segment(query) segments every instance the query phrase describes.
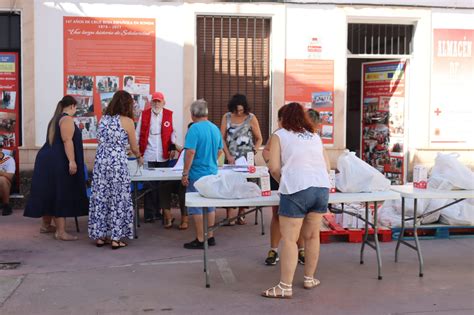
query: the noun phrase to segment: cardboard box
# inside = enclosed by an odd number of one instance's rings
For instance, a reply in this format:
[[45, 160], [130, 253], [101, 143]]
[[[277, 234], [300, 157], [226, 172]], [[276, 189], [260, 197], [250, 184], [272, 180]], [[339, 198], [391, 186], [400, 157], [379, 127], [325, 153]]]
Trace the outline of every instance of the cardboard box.
[[422, 189], [426, 189], [427, 187], [427, 175], [428, 171], [426, 167], [422, 165], [415, 165], [413, 171], [413, 185], [415, 188]]
[[271, 194], [270, 180], [270, 176], [268, 175], [267, 175], [260, 178], [260, 186], [262, 194], [262, 196], [270, 196]]
[[248, 172], [250, 173], [254, 173], [256, 172], [255, 161], [254, 153], [253, 152], [249, 152], [248, 151], [247, 156]]
[[330, 170], [329, 174], [329, 178], [331, 187], [330, 189], [330, 193], [335, 193], [336, 191], [336, 177], [335, 170]]

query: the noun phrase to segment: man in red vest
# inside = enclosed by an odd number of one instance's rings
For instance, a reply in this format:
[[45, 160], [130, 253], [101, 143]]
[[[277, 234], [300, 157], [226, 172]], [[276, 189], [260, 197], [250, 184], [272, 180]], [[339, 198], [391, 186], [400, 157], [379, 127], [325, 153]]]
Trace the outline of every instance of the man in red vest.
[[[175, 152], [176, 133], [173, 127], [172, 111], [164, 108], [166, 102], [163, 93], [159, 92], [152, 93], [151, 107], [143, 111], [136, 129], [137, 137], [139, 144], [140, 153], [143, 155], [145, 164], [150, 168], [167, 167], [170, 156], [174, 156]], [[159, 182], [148, 182], [147, 186], [152, 189], [150, 193], [146, 194], [144, 200], [144, 210], [145, 222], [149, 223], [154, 222], [154, 218], [161, 219], [159, 204], [159, 195], [158, 190]]]

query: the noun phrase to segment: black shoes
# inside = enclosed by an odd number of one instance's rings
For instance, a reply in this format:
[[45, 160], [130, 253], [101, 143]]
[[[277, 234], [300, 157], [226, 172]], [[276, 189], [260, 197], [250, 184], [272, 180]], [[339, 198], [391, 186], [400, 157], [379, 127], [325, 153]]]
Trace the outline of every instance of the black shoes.
[[3, 204], [1, 205], [2, 211], [2, 216], [7, 216], [12, 214], [12, 209], [10, 205], [8, 204]]
[[279, 256], [277, 252], [273, 250], [270, 250], [268, 253], [267, 258], [265, 260], [265, 264], [268, 265], [276, 265], [276, 264], [279, 260]]
[[[201, 242], [197, 239], [194, 240], [194, 241], [187, 243], [184, 244], [184, 248], [189, 249], [204, 249], [204, 242]], [[212, 237], [208, 239], [208, 245], [211, 246], [215, 246], [216, 244], [215, 238], [213, 237]]]

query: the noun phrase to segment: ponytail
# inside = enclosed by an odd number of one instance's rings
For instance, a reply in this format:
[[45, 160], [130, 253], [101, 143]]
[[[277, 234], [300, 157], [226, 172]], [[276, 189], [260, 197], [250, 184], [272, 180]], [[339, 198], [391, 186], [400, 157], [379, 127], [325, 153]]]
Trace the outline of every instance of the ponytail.
[[77, 104], [77, 102], [74, 97], [67, 95], [66, 95], [58, 103], [54, 113], [53, 116], [48, 124], [47, 135], [47, 142], [51, 145], [52, 145], [55, 137], [56, 130], [56, 126], [61, 116], [63, 109], [66, 107]]

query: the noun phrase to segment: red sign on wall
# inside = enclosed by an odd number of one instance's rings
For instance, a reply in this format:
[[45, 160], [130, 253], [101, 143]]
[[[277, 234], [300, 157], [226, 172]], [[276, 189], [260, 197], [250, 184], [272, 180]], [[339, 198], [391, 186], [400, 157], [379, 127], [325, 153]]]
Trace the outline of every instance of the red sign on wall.
[[19, 186], [19, 182], [18, 178], [19, 172], [18, 168], [19, 164], [19, 155], [18, 151], [19, 137], [19, 102], [20, 98], [19, 89], [19, 55], [15, 52], [0, 52], [0, 142], [3, 146], [3, 152], [12, 154], [16, 162], [16, 185]]
[[307, 108], [312, 108], [316, 110], [320, 113], [321, 121], [321, 127], [319, 131], [323, 143], [334, 143], [334, 62], [331, 60], [315, 60], [307, 59], [303, 60], [297, 59], [287, 59], [285, 71], [285, 103], [294, 102], [298, 102]]
[[143, 18], [108, 18], [86, 17], [64, 17], [63, 23], [64, 29], [64, 93], [74, 96], [78, 102], [78, 108], [75, 119], [76, 123], [81, 130], [84, 142], [96, 142], [98, 122], [105, 108], [116, 91], [122, 89], [131, 93], [135, 101], [134, 113], [137, 119], [144, 108], [149, 102], [149, 95], [154, 92], [155, 82], [155, 19]]

